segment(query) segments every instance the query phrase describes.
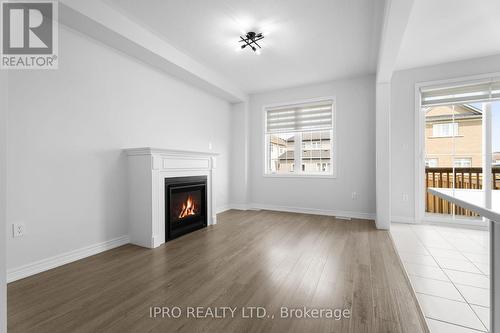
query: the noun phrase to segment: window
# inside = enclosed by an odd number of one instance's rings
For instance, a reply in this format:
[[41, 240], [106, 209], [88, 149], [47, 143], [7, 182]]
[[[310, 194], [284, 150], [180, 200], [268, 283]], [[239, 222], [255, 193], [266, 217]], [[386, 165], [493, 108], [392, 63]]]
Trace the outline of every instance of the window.
[[458, 123], [454, 122], [450, 122], [452, 123], [443, 123], [433, 124], [433, 129], [432, 127], [433, 133], [433, 137], [449, 137], [458, 136]]
[[319, 140], [315, 140], [310, 142], [302, 141], [302, 148], [305, 149], [321, 149], [321, 141]]
[[439, 167], [438, 166], [438, 158], [426, 158], [425, 161], [425, 166], [431, 168]]
[[[302, 176], [312, 175], [335, 176], [334, 132], [334, 104], [332, 99], [323, 99], [309, 102], [269, 107], [265, 108], [265, 122], [266, 126], [265, 133], [266, 154], [265, 159], [266, 163], [265, 174], [272, 175], [298, 175]], [[300, 168], [293, 168], [296, 164]]]
[[472, 163], [472, 158], [454, 158], [454, 167], [471, 167]]

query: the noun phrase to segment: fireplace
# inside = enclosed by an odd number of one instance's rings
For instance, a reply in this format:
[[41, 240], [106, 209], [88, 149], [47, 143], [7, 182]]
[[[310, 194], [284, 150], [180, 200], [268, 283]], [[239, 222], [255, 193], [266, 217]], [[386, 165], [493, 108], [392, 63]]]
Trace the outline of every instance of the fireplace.
[[165, 238], [167, 241], [207, 226], [207, 176], [192, 176], [190, 177], [185, 177], [165, 178]]
[[[214, 174], [216, 167], [217, 153], [199, 152], [144, 147], [142, 148], [133, 148], [125, 150], [128, 157], [129, 233], [131, 243], [137, 245], [149, 248], [156, 248], [168, 240], [180, 235], [184, 231], [188, 232], [204, 225], [215, 225], [217, 221], [215, 212], [217, 183]], [[201, 211], [194, 211], [194, 215], [188, 215], [189, 219], [180, 219], [174, 212], [174, 208], [170, 209], [170, 198], [182, 191], [181, 184], [199, 186], [201, 200], [205, 201], [201, 206]], [[199, 199], [196, 195], [191, 194], [192, 200]], [[181, 230], [185, 226], [188, 230]], [[193, 186], [191, 189], [196, 190]], [[174, 191], [176, 187], [178, 191]]]

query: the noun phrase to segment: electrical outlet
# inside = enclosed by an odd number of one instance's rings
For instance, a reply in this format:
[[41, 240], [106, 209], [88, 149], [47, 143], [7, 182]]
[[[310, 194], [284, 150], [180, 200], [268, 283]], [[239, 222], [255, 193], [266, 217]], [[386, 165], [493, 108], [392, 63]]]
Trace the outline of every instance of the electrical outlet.
[[353, 199], [351, 200], [356, 200], [357, 198], [357, 192], [352, 192], [351, 198]]
[[209, 142], [208, 145], [208, 149], [211, 150], [212, 150], [212, 142]]
[[25, 232], [25, 224], [20, 222], [18, 223], [14, 223], [12, 224], [13, 232], [13, 237], [20, 237], [24, 236]]
[[409, 199], [408, 193], [403, 193], [402, 196], [402, 200], [403, 202], [407, 202]]

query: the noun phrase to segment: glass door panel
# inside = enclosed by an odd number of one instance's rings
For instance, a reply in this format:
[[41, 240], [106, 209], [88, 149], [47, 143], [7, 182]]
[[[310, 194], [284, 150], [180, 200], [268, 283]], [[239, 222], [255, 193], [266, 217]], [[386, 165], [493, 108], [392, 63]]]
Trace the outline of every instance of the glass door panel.
[[500, 101], [495, 101], [491, 103], [491, 144], [492, 154], [491, 158], [492, 168], [492, 191], [491, 200], [493, 209], [500, 210]]
[[[445, 188], [452, 190], [481, 190], [482, 183], [482, 103], [473, 103], [469, 104], [455, 104], [424, 107], [425, 117], [425, 177], [426, 189], [430, 187]], [[430, 215], [453, 218], [480, 219], [477, 215], [473, 213], [425, 192], [425, 212]]]

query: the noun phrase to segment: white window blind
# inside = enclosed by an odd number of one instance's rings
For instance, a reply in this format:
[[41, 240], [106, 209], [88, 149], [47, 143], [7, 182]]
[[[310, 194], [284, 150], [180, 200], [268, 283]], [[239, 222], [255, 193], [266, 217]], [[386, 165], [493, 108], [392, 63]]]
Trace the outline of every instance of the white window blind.
[[427, 106], [448, 104], [467, 103], [494, 100], [500, 100], [500, 80], [493, 81], [445, 88], [423, 89], [421, 92], [421, 102], [422, 106]]
[[285, 106], [274, 108], [266, 108], [266, 133], [290, 132], [294, 131], [315, 130], [326, 130], [332, 128], [333, 100], [327, 100], [318, 102], [296, 105]]

